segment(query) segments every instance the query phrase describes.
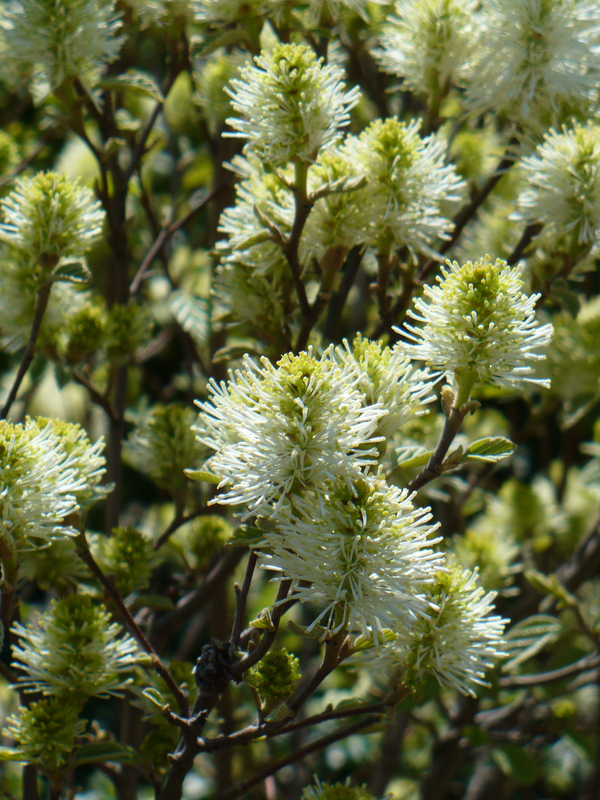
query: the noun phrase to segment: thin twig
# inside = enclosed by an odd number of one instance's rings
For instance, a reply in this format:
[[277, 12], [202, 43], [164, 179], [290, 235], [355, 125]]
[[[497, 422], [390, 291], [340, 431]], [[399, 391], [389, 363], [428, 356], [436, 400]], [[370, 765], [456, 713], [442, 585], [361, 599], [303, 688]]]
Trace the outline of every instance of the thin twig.
[[451, 408], [450, 413], [446, 419], [443, 431], [439, 441], [426, 467], [409, 483], [407, 488], [410, 493], [414, 492], [440, 475], [442, 471], [443, 461], [451, 444], [458, 432], [469, 409], [462, 406], [460, 410], [454, 407]]
[[284, 767], [294, 763], [317, 751], [322, 749], [335, 742], [345, 738], [378, 721], [379, 717], [375, 716], [370, 716], [347, 725], [309, 744], [295, 750], [292, 754], [269, 765], [250, 778], [217, 795], [213, 800], [233, 800], [246, 792], [251, 788], [277, 772]]
[[523, 675], [501, 678], [499, 682], [502, 688], [514, 688], [535, 686], [561, 680], [595, 668], [600, 666], [600, 655], [584, 657], [578, 661], [564, 667], [544, 673], [529, 675]]
[[131, 296], [135, 296], [140, 287], [143, 279], [152, 262], [166, 242], [181, 228], [185, 225], [204, 207], [222, 192], [226, 184], [221, 184], [209, 192], [186, 214], [162, 230], [147, 254], [137, 272], [130, 286], [129, 292]]
[[170, 537], [174, 533], [181, 527], [196, 518], [213, 512], [213, 510], [210, 506], [206, 506], [191, 513], [185, 516], [176, 516], [175, 518], [165, 530], [155, 541], [152, 546], [155, 551], [159, 549]]
[[77, 369], [73, 369], [72, 374], [74, 381], [85, 387], [88, 391], [93, 402], [104, 410], [108, 416], [113, 421], [117, 421], [117, 416], [108, 398], [99, 392], [91, 383], [86, 376]]
[[177, 701], [181, 714], [186, 717], [189, 713], [189, 705], [186, 697], [163, 662], [154, 648], [140, 629], [131, 615], [115, 585], [102, 570], [91, 553], [84, 533], [80, 533], [76, 540], [78, 554], [105, 588], [108, 595], [118, 608], [127, 628], [144, 650], [151, 658], [151, 663], [156, 672], [161, 676], [170, 689]]
[[236, 586], [236, 606], [234, 619], [230, 641], [233, 649], [237, 648], [241, 632], [248, 594], [258, 559], [257, 553], [253, 550], [250, 553], [243, 582], [241, 589]]
[[17, 394], [23, 379], [29, 368], [33, 360], [35, 353], [37, 339], [52, 287], [52, 283], [46, 283], [37, 291], [32, 328], [29, 340], [18, 371], [6, 402], [0, 413], [0, 419], [6, 419]]

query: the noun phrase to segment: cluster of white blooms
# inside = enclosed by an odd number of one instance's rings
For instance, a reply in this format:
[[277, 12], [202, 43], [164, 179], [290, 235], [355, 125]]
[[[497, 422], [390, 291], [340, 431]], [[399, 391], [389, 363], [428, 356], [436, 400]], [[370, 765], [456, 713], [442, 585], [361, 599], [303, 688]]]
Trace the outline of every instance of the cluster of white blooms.
[[469, 89], [468, 98], [474, 113], [480, 113], [490, 110], [503, 113], [526, 129], [541, 131], [577, 110], [588, 112], [597, 104], [597, 88], [600, 75], [600, 29], [597, 22], [600, 11], [598, 0], [485, 0], [478, 21], [483, 49]]
[[366, 651], [361, 657], [362, 662], [379, 669], [400, 671], [409, 685], [423, 680], [427, 674], [433, 674], [441, 685], [452, 687], [467, 695], [475, 696], [473, 685], [485, 685], [485, 671], [493, 666], [493, 659], [503, 656], [502, 637], [507, 620], [490, 615], [496, 593], [484, 591], [476, 582], [476, 573], [463, 570], [459, 565], [450, 565], [449, 571], [437, 573], [435, 583], [426, 587], [429, 600], [429, 614], [420, 617], [408, 631], [382, 647]]
[[[428, 626], [441, 625], [442, 611], [435, 587], [445, 571], [443, 554], [435, 551], [430, 508], [415, 508], [407, 491], [388, 484], [378, 463], [387, 438], [412, 417], [424, 413], [436, 375], [412, 368], [400, 345], [391, 348], [357, 337], [352, 345], [329, 349], [318, 359], [310, 351], [284, 357], [274, 366], [265, 358], [258, 367], [247, 356], [243, 370], [231, 374], [228, 383], [210, 384], [210, 400], [199, 404], [201, 411], [196, 429], [200, 441], [215, 451], [205, 464], [225, 491], [211, 502], [242, 506], [263, 532], [261, 540], [252, 545], [258, 551], [261, 566], [292, 582], [289, 597], [317, 607], [308, 629], [323, 639], [345, 629], [370, 640], [379, 658], [391, 659], [385, 643], [393, 636], [407, 650], [429, 641]], [[444, 670], [454, 677], [453, 684], [462, 691], [473, 675], [481, 681], [482, 659], [474, 671], [471, 650], [490, 655], [501, 637], [502, 624], [487, 619], [491, 598], [474, 589], [472, 580], [468, 585], [469, 602], [459, 601], [469, 612], [463, 640], [447, 636], [439, 645], [440, 653], [449, 641]], [[448, 610], [454, 601], [449, 588], [442, 602]], [[463, 662], [455, 663], [463, 643]], [[445, 612], [444, 625], [453, 626]]]
[[431, 252], [431, 245], [437, 237], [443, 238], [453, 229], [453, 224], [444, 214], [459, 204], [466, 187], [464, 181], [458, 176], [453, 165], [447, 163], [447, 149], [445, 144], [432, 135], [423, 139], [419, 134], [420, 120], [413, 120], [407, 124], [393, 116], [383, 121], [378, 120], [370, 124], [359, 137], [348, 137], [344, 144], [349, 160], [357, 165], [367, 178], [367, 185], [361, 192], [360, 199], [364, 217], [364, 241], [383, 252], [393, 244], [406, 245], [413, 251]]
[[396, 16], [389, 17], [383, 31], [380, 44], [372, 53], [384, 71], [402, 78], [407, 88], [434, 101], [439, 100], [453, 86], [462, 86], [473, 71], [474, 59], [478, 42], [478, 27], [475, 12], [477, 4], [474, 0], [399, 0], [396, 4]]
[[81, 79], [94, 78], [105, 64], [114, 61], [117, 57], [124, 38], [117, 35], [121, 23], [113, 0], [21, 0], [5, 5], [0, 24], [0, 47], [9, 53], [11, 60], [29, 69], [41, 69], [41, 79], [53, 89], [69, 78], [77, 77]]
[[77, 534], [66, 520], [101, 492], [97, 485], [104, 471], [104, 459], [100, 454], [103, 444], [102, 439], [91, 447], [85, 435], [78, 426], [66, 423], [28, 419], [24, 425], [0, 421], [0, 471], [2, 482], [0, 494], [0, 535], [11, 550], [15, 551], [43, 546], [53, 540]]
[[521, 290], [523, 285], [518, 267], [512, 268], [499, 258], [492, 264], [487, 256], [474, 263], [468, 262], [462, 266], [455, 262], [447, 261], [447, 268], [442, 267], [443, 276], [438, 278], [439, 286], [424, 286], [424, 293], [430, 302], [418, 297], [414, 303], [417, 312], [409, 310], [409, 315], [425, 325], [419, 328], [409, 325], [401, 332], [416, 344], [406, 346], [406, 352], [412, 358], [423, 361], [429, 366], [454, 374], [459, 383], [490, 383], [497, 386], [513, 387], [524, 380], [547, 387], [548, 381], [530, 376], [534, 370], [526, 362], [545, 358], [534, 351], [549, 344], [553, 330], [550, 324], [539, 327], [535, 315], [535, 305], [538, 295], [527, 296]]
[[527, 187], [520, 195], [518, 212], [514, 214], [514, 218], [534, 222], [543, 222], [555, 235], [572, 234], [579, 245], [590, 245], [597, 241], [600, 230], [600, 126], [591, 122], [584, 126], [577, 125], [573, 130], [562, 129], [562, 133], [552, 130], [544, 136], [545, 142], [537, 148], [537, 155], [522, 159]]
[[323, 64], [311, 49], [305, 46], [282, 44], [256, 58], [256, 67], [244, 67], [241, 71], [241, 78], [231, 81], [232, 107], [243, 116], [226, 120], [238, 133], [231, 134], [248, 140], [248, 149], [265, 163], [275, 166], [286, 166], [295, 161], [311, 163], [321, 149], [337, 141], [341, 135], [341, 130], [349, 121], [349, 110], [358, 102], [359, 92], [357, 88], [343, 92], [344, 73], [339, 67]]
[[22, 674], [18, 683], [28, 691], [61, 696], [72, 702], [77, 698], [84, 700], [92, 696], [104, 696], [117, 693], [131, 681], [122, 675], [130, 671], [140, 659], [135, 641], [127, 634], [121, 636], [122, 628], [111, 621], [107, 610], [95, 604], [89, 595], [71, 594], [53, 603], [48, 611], [40, 616], [35, 626], [15, 623], [11, 629], [20, 642], [13, 648], [13, 656]]

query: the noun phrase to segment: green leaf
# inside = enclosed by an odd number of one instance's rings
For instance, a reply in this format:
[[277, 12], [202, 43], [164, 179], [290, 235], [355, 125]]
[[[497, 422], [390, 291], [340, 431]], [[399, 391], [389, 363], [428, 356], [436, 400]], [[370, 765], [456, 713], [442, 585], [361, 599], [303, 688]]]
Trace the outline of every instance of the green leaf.
[[188, 468], [183, 471], [190, 480], [209, 483], [214, 485], [218, 485], [221, 479], [212, 473], [205, 470]]
[[251, 546], [259, 543], [263, 538], [262, 533], [253, 526], [242, 525], [235, 529], [227, 542], [228, 545], [233, 546]]
[[515, 451], [515, 445], [507, 439], [503, 437], [486, 437], [471, 443], [468, 447], [465, 456], [465, 460], [470, 461], [481, 461], [489, 463], [494, 463], [509, 457]]
[[52, 282], [60, 281], [78, 284], [85, 284], [89, 282], [91, 278], [91, 273], [84, 258], [61, 258], [52, 273]]
[[115, 742], [109, 741], [101, 741], [84, 745], [77, 749], [73, 758], [73, 765], [78, 766], [85, 764], [110, 761], [110, 762], [131, 763], [135, 763], [138, 757], [134, 749]]
[[[376, 645], [376, 644], [372, 636], [364, 636], [361, 634], [356, 639], [351, 647], [350, 651], [352, 654], [370, 649]], [[398, 635], [390, 629], [384, 629], [383, 634], [384, 642], [388, 643], [396, 640]]]
[[19, 750], [15, 748], [5, 747], [0, 747], [0, 762], [5, 761], [9, 761], [26, 762], [30, 759], [26, 756]]
[[142, 608], [148, 608], [155, 611], [167, 611], [173, 608], [173, 602], [170, 598], [155, 594], [140, 594], [135, 597], [127, 606], [132, 613]]
[[169, 305], [174, 318], [184, 331], [190, 335], [196, 344], [201, 346], [205, 344], [209, 336], [209, 304], [208, 300], [191, 296], [179, 290], [174, 290], [169, 297]]
[[259, 630], [265, 630], [271, 632], [275, 632], [276, 628], [273, 624], [270, 610], [267, 607], [260, 612], [257, 618], [253, 620], [249, 623], [249, 627]]
[[540, 766], [538, 760], [522, 747], [514, 744], [503, 744], [496, 748], [492, 752], [492, 757], [505, 775], [523, 785], [531, 785], [540, 777]]
[[528, 570], [523, 574], [526, 579], [536, 590], [542, 594], [554, 596], [563, 606], [573, 608], [577, 606], [577, 599], [565, 588], [556, 575], [546, 575], [536, 570]]
[[123, 74], [104, 78], [98, 83], [98, 87], [107, 90], [120, 91], [124, 91], [135, 96], [149, 97], [159, 102], [164, 102], [164, 97], [159, 87], [153, 78], [149, 75], [145, 73], [133, 70], [130, 70]]
[[147, 687], [142, 690], [141, 694], [154, 705], [161, 709], [168, 704], [167, 702], [159, 690], [153, 687]]
[[547, 615], [534, 615], [514, 625], [505, 635], [505, 643], [503, 649], [509, 659], [503, 666], [503, 671], [510, 671], [534, 656], [548, 644], [555, 641], [561, 635], [563, 628], [562, 624], [557, 618]]
[[426, 451], [423, 447], [416, 445], [407, 445], [396, 450], [396, 459], [395, 468], [407, 469], [426, 465], [434, 451]]
[[319, 639], [327, 633], [327, 629], [322, 626], [318, 625], [313, 626], [309, 632], [305, 626], [299, 625], [290, 619], [287, 624], [287, 628], [291, 633], [304, 638]]
[[292, 711], [286, 703], [282, 701], [271, 712], [266, 718], [265, 722], [278, 722], [295, 716], [295, 712]]

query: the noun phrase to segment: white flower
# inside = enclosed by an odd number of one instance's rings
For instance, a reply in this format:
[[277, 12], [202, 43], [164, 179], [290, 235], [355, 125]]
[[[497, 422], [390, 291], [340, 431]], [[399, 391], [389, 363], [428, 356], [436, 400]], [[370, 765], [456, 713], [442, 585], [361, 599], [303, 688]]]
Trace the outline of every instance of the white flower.
[[549, 382], [530, 377], [534, 369], [526, 362], [545, 358], [533, 351], [548, 344], [554, 332], [551, 325], [538, 326], [535, 316], [535, 304], [539, 295], [527, 296], [521, 292], [522, 282], [518, 268], [508, 267], [505, 261], [498, 259], [492, 264], [488, 256], [476, 262], [468, 262], [462, 266], [455, 262], [447, 261], [448, 269], [442, 267], [442, 277], [438, 277], [439, 286], [424, 286], [424, 293], [430, 302], [418, 297], [414, 302], [417, 313], [409, 310], [409, 315], [425, 325], [419, 328], [406, 324], [406, 330], [401, 332], [416, 344], [405, 346], [405, 352], [412, 358], [424, 361], [432, 367], [455, 373], [458, 378], [501, 386], [512, 387], [523, 381], [549, 386]]
[[445, 238], [455, 225], [444, 215], [461, 199], [466, 184], [457, 175], [453, 166], [446, 163], [446, 145], [431, 135], [422, 140], [418, 132], [420, 121], [414, 120], [407, 124], [392, 116], [384, 121], [376, 120], [358, 137], [348, 137], [343, 145], [347, 155], [367, 177], [368, 183], [357, 199], [365, 218], [365, 241], [381, 248], [390, 243], [404, 244], [414, 251], [431, 252], [431, 245], [437, 237]]
[[12, 648], [14, 660], [25, 674], [19, 677], [19, 685], [31, 691], [60, 695], [74, 702], [92, 696], [105, 696], [116, 693], [130, 682], [121, 673], [129, 672], [139, 660], [137, 644], [128, 634], [121, 636], [121, 626], [110, 622], [110, 616], [104, 607], [94, 605], [90, 595], [71, 594], [53, 603], [48, 611], [40, 616], [36, 626], [24, 626], [16, 622], [12, 628], [20, 643]]
[[384, 71], [404, 79], [404, 86], [419, 95], [423, 95], [431, 101], [439, 100], [452, 86], [462, 86], [473, 70], [473, 56], [478, 43], [478, 27], [475, 11], [477, 4], [474, 0], [399, 0], [396, 4], [396, 16], [388, 18], [383, 30], [379, 47], [372, 52]]
[[100, 236], [105, 215], [90, 189], [70, 181], [63, 176], [52, 172], [40, 172], [32, 178], [19, 179], [14, 190], [0, 202], [4, 223], [0, 227], [0, 240], [35, 262], [49, 262], [49, 266], [54, 267], [61, 258], [82, 257]]
[[85, 488], [84, 478], [78, 473], [74, 459], [68, 455], [49, 424], [41, 429], [31, 420], [25, 426], [0, 420], [0, 536], [13, 551], [34, 548], [65, 536], [75, 536], [77, 532], [64, 521], [67, 517], [78, 510], [76, 495]]
[[489, 616], [495, 596], [494, 592], [486, 593], [476, 583], [476, 574], [454, 566], [449, 573], [438, 573], [436, 584], [427, 588], [431, 605], [429, 615], [419, 617], [407, 633], [400, 631], [397, 639], [392, 644], [367, 650], [360, 660], [380, 668], [404, 670], [403, 682], [409, 687], [432, 672], [441, 685], [454, 688], [466, 695], [476, 696], [473, 685], [486, 686], [485, 671], [494, 666], [493, 659], [502, 657], [503, 633], [507, 621], [498, 616]]
[[479, 114], [487, 110], [502, 112], [526, 128], [540, 131], [560, 121], [561, 116], [579, 108], [585, 113], [595, 104], [600, 73], [600, 30], [598, 23], [600, 4], [595, 0], [485, 0], [481, 19], [482, 37], [486, 51], [474, 74], [468, 97], [474, 112]]
[[443, 565], [443, 554], [432, 552], [431, 545], [438, 541], [428, 538], [436, 528], [427, 524], [431, 518], [430, 509], [414, 509], [406, 490], [388, 486], [381, 476], [372, 477], [362, 476], [349, 486], [342, 480], [330, 486], [326, 499], [312, 494], [296, 499], [293, 513], [289, 508], [277, 517], [277, 531], [266, 534], [260, 545], [263, 566], [280, 571], [282, 578], [291, 578], [294, 582], [290, 596], [304, 602], [317, 602], [322, 608], [309, 628], [320, 623], [333, 633], [348, 625], [380, 640], [384, 629], [402, 619], [405, 625], [410, 625], [428, 609], [423, 587]]
[[433, 387], [439, 376], [426, 370], [416, 370], [405, 352], [402, 344], [397, 344], [392, 348], [387, 347], [378, 341], [371, 341], [358, 334], [355, 338], [351, 347], [345, 339], [342, 346], [335, 347], [336, 357], [341, 365], [349, 367], [358, 380], [356, 386], [364, 395], [364, 405], [379, 403], [389, 412], [380, 421], [376, 432], [388, 439], [411, 418], [427, 413], [426, 404], [434, 400]]
[[121, 25], [113, 0], [20, 0], [4, 6], [0, 22], [1, 44], [8, 52], [10, 59], [29, 68], [40, 67], [45, 80], [52, 89], [68, 78], [76, 76], [81, 78], [96, 77], [99, 70], [107, 63], [114, 61], [117, 57], [124, 38], [116, 35]]
[[264, 162], [276, 166], [286, 166], [293, 161], [312, 162], [320, 150], [338, 140], [341, 135], [341, 128], [349, 123], [349, 110], [358, 102], [359, 92], [357, 88], [343, 93], [344, 72], [337, 66], [323, 64], [307, 46], [282, 44], [256, 58], [256, 67], [246, 67], [241, 70], [241, 79], [232, 80], [230, 93], [233, 108], [244, 118], [231, 118], [226, 121], [238, 132], [230, 135], [247, 139], [250, 150]]
[[600, 228], [600, 126], [589, 123], [586, 127], [578, 125], [572, 130], [563, 129], [562, 133], [553, 130], [545, 135], [545, 143], [537, 148], [537, 155], [522, 159], [527, 187], [521, 194], [518, 201], [519, 209], [511, 218], [532, 222], [542, 222], [561, 235], [566, 232], [573, 233], [579, 245], [587, 245], [597, 241]]
[[386, 413], [379, 404], [363, 408], [361, 394], [354, 386], [355, 378], [334, 363], [331, 348], [319, 359], [314, 358], [310, 349], [297, 355], [284, 355], [275, 367], [263, 357], [261, 369], [245, 358], [245, 369], [230, 375], [229, 384], [210, 382], [211, 402], [198, 403], [201, 410], [197, 431], [201, 442], [216, 451], [207, 465], [220, 479], [220, 486], [230, 488], [212, 502], [245, 505], [250, 512], [269, 514], [273, 503], [278, 509], [288, 497], [311, 489], [321, 496], [325, 481], [340, 476], [348, 480], [363, 467], [375, 463], [377, 456], [373, 434], [381, 416]]

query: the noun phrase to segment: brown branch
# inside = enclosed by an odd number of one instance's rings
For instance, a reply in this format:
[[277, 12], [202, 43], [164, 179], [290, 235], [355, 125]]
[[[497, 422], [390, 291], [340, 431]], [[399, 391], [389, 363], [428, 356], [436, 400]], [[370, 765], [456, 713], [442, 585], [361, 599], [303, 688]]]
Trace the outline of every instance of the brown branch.
[[410, 493], [414, 492], [440, 475], [442, 471], [443, 461], [451, 444], [458, 432], [469, 409], [465, 404], [459, 409], [452, 407], [449, 415], [446, 419], [443, 431], [439, 441], [426, 467], [409, 483], [407, 488]]
[[93, 402], [102, 408], [113, 422], [117, 420], [116, 414], [108, 398], [99, 392], [91, 383], [86, 376], [77, 369], [73, 369], [72, 374], [74, 381], [85, 387], [88, 391]]
[[189, 707], [186, 695], [182, 691], [152, 645], [140, 629], [131, 615], [115, 585], [102, 570], [91, 553], [84, 533], [80, 532], [76, 540], [77, 553], [104, 587], [108, 595], [117, 607], [127, 628], [143, 649], [151, 658], [151, 665], [163, 679], [175, 697], [182, 715], [187, 716], [189, 712]]
[[284, 767], [294, 763], [317, 751], [322, 749], [335, 742], [345, 738], [373, 724], [379, 720], [379, 716], [370, 716], [341, 728], [303, 747], [297, 749], [292, 754], [269, 765], [250, 778], [217, 795], [213, 800], [233, 800], [246, 792], [251, 788], [277, 772]]
[[159, 549], [170, 537], [174, 533], [182, 526], [199, 517], [213, 512], [213, 510], [210, 506], [206, 506], [191, 513], [185, 516], [181, 515], [176, 515], [174, 519], [161, 535], [156, 539], [152, 546], [155, 551]]
[[0, 419], [6, 419], [17, 394], [23, 379], [29, 368], [34, 358], [37, 340], [44, 314], [46, 310], [52, 286], [52, 283], [46, 283], [37, 291], [34, 312], [33, 322], [29, 340], [14, 381], [6, 402], [0, 413]]
[[515, 688], [535, 686], [561, 680], [595, 668], [600, 666], [600, 656], [596, 655], [583, 658], [574, 663], [558, 669], [543, 673], [528, 675], [523, 675], [500, 678], [499, 684], [503, 688]]
[[240, 636], [242, 629], [243, 620], [247, 599], [258, 558], [256, 551], [252, 550], [250, 553], [243, 582], [241, 589], [236, 585], [236, 606], [234, 620], [230, 640], [232, 648], [236, 649], [238, 645]]

